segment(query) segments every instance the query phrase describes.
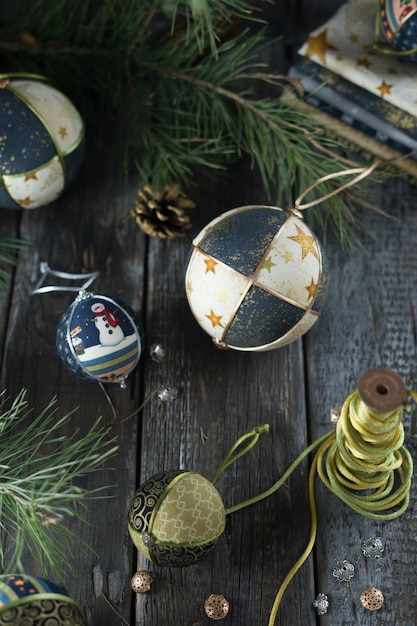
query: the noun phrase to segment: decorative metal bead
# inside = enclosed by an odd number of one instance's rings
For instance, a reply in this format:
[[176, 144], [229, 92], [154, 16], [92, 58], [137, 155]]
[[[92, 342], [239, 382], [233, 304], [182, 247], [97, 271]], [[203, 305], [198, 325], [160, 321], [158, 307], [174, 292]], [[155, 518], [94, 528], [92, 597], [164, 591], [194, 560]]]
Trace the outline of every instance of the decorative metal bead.
[[204, 607], [206, 615], [210, 618], [214, 620], [220, 620], [226, 617], [229, 611], [229, 602], [221, 595], [211, 594], [205, 601]]
[[131, 586], [133, 591], [141, 594], [147, 592], [150, 588], [153, 579], [149, 571], [145, 570], [140, 570], [134, 574], [131, 580]]
[[156, 544], [156, 539], [152, 534], [145, 532], [142, 533], [142, 538], [143, 544], [147, 547], [154, 547]]
[[316, 598], [313, 602], [313, 607], [317, 608], [316, 609], [317, 615], [321, 615], [326, 614], [329, 606], [328, 596], [322, 593], [319, 593]]
[[373, 611], [379, 610], [382, 606], [384, 602], [384, 597], [381, 591], [374, 587], [368, 587], [364, 589], [360, 595], [360, 601], [363, 607], [368, 610]]
[[150, 348], [150, 355], [153, 361], [159, 362], [163, 362], [166, 356], [166, 352], [162, 345], [160, 344], [153, 344]]
[[373, 559], [381, 557], [384, 551], [384, 545], [381, 539], [376, 537], [371, 537], [365, 541], [362, 545], [362, 550], [364, 555]]
[[169, 402], [174, 400], [177, 399], [178, 395], [178, 389], [175, 387], [170, 387], [166, 386], [168, 387], [162, 387], [158, 392], [158, 399], [164, 402]]
[[336, 424], [339, 421], [341, 413], [342, 407], [343, 406], [337, 406], [339, 407], [332, 408], [330, 412], [330, 420], [331, 422]]
[[350, 562], [346, 560], [336, 562], [336, 567], [333, 571], [333, 575], [340, 581], [348, 581], [354, 576], [355, 570], [354, 565], [350, 563]]

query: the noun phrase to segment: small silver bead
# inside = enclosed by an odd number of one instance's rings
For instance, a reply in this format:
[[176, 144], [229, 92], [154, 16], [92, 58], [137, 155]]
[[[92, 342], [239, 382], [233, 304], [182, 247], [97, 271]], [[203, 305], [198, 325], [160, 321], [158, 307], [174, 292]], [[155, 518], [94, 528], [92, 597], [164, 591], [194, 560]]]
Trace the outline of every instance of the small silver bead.
[[319, 593], [316, 598], [313, 602], [313, 607], [317, 608], [316, 609], [317, 615], [321, 615], [326, 614], [329, 606], [328, 596], [322, 593]]
[[362, 551], [365, 556], [373, 559], [381, 557], [384, 551], [384, 545], [381, 539], [376, 537], [371, 537], [365, 541], [362, 545]]
[[334, 571], [333, 569], [333, 576], [337, 578], [340, 581], [348, 581], [354, 576], [355, 570], [354, 565], [347, 560], [337, 561]]

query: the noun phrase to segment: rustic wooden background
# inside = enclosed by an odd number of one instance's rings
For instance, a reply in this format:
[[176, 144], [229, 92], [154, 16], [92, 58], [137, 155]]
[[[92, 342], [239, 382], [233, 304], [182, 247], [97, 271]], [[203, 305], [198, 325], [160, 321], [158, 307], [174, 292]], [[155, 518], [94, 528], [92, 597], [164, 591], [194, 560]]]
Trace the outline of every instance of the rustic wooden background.
[[[363, 238], [365, 250], [347, 256], [330, 236], [325, 246], [331, 273], [330, 291], [323, 316], [305, 338], [279, 350], [259, 355], [217, 350], [191, 316], [182, 285], [191, 239], [210, 219], [236, 206], [265, 201], [261, 186], [244, 161], [231, 169], [229, 179], [202, 180], [190, 194], [197, 204], [189, 237], [169, 242], [148, 239], [123, 219], [131, 205], [138, 184], [125, 185], [115, 153], [116, 138], [98, 124], [88, 127], [86, 161], [76, 184], [55, 204], [29, 212], [0, 211], [0, 234], [18, 235], [33, 242], [33, 247], [22, 257], [7, 290], [0, 292], [1, 387], [12, 396], [25, 386], [30, 404], [38, 411], [56, 394], [62, 414], [78, 405], [76, 424], [83, 433], [100, 414], [109, 426], [112, 419], [110, 407], [98, 385], [79, 380], [63, 366], [55, 350], [56, 325], [72, 299], [72, 294], [29, 295], [38, 279], [41, 260], [60, 271], [100, 270], [93, 291], [126, 301], [141, 318], [146, 333], [146, 354], [139, 368], [129, 378], [127, 390], [109, 389], [121, 420], [150, 398], [140, 415], [110, 427], [119, 440], [119, 452], [112, 462], [112, 469], [89, 476], [84, 483], [89, 489], [106, 483], [110, 499], [94, 501], [88, 510], [89, 526], [69, 520], [68, 524], [97, 552], [86, 554], [74, 545], [74, 559], [81, 577], [66, 580], [68, 591], [85, 609], [90, 625], [120, 626], [123, 622], [103, 600], [102, 591], [130, 626], [202, 626], [211, 622], [204, 614], [204, 600], [212, 593], [222, 594], [230, 601], [230, 613], [223, 623], [233, 626], [265, 626], [280, 583], [307, 543], [310, 524], [307, 495], [308, 460], [304, 462], [280, 491], [263, 502], [229, 516], [226, 531], [213, 553], [200, 563], [185, 569], [157, 569], [135, 553], [127, 532], [126, 515], [136, 487], [142, 481], [165, 468], [195, 469], [209, 478], [235, 439], [259, 424], [269, 423], [271, 428], [252, 451], [223, 474], [217, 485], [227, 507], [267, 489], [312, 439], [331, 428], [329, 413], [356, 388], [359, 377], [370, 368], [384, 366], [399, 372], [408, 387], [416, 389], [417, 229], [416, 186], [397, 177], [373, 188], [370, 202], [390, 215], [390, 219], [368, 210], [363, 219], [376, 236]], [[324, 624], [334, 626], [411, 626], [417, 623], [415, 589], [417, 582], [416, 493], [413, 487], [408, 511], [397, 521], [379, 524], [353, 512], [318, 484], [317, 489], [319, 526], [316, 548], [287, 589], [278, 614], [276, 626]], [[284, 36], [269, 52], [270, 62], [278, 72], [286, 71], [294, 52], [312, 28], [325, 21], [342, 1], [286, 1], [265, 7], [274, 32]], [[363, 610], [358, 599], [365, 586], [378, 586], [386, 596], [383, 609], [374, 613]], [[154, 580], [151, 592], [137, 597], [129, 589], [132, 574], [141, 567], [151, 570]], [[376, 534], [386, 541], [382, 559], [365, 559], [361, 551], [362, 541]], [[346, 558], [356, 566], [355, 577], [348, 583], [339, 582], [332, 574], [336, 561]], [[331, 604], [328, 614], [318, 618], [311, 604], [319, 591], [328, 594]], [[163, 385], [178, 387], [179, 399], [163, 406], [154, 392]], [[149, 359], [149, 346], [160, 342], [168, 354], [162, 364]], [[416, 412], [404, 415], [406, 432], [417, 433]], [[40, 575], [39, 567], [27, 557], [27, 566]]]

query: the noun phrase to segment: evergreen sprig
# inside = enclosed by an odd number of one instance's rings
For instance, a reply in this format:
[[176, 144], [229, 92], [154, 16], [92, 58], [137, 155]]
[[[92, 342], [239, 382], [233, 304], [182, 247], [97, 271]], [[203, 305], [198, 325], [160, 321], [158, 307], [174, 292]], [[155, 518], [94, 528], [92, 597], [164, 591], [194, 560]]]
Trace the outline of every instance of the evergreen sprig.
[[71, 546], [75, 542], [86, 550], [90, 549], [76, 534], [65, 526], [65, 520], [69, 517], [75, 517], [85, 522], [86, 501], [92, 498], [102, 497], [101, 493], [105, 486], [89, 490], [76, 483], [86, 475], [99, 470], [117, 452], [116, 439], [108, 437], [109, 431], [100, 426], [100, 420], [96, 421], [84, 436], [75, 430], [69, 435], [60, 434], [61, 429], [70, 421], [74, 411], [59, 418], [56, 397], [35, 417], [26, 400], [26, 390], [22, 390], [10, 403], [4, 391], [0, 395], [0, 554], [1, 566], [4, 572], [24, 571], [22, 559], [26, 549], [40, 562], [44, 575], [60, 576], [69, 572], [77, 573], [71, 561]]
[[19, 253], [26, 249], [30, 246], [30, 243], [18, 238], [0, 237], [0, 289], [4, 289], [8, 284], [13, 267], [17, 265]]
[[[148, 184], [161, 191], [165, 185], [179, 184], [186, 189], [194, 182], [195, 173], [200, 169], [225, 171], [232, 160], [247, 154], [260, 175], [265, 195], [259, 202], [272, 201], [281, 206], [289, 206], [299, 192], [320, 178], [346, 168], [349, 147], [328, 135], [325, 129], [292, 104], [287, 96], [283, 97], [284, 87], [292, 86], [287, 77], [277, 75], [261, 62], [265, 49], [273, 42], [265, 27], [247, 27], [254, 20], [261, 21], [262, 14], [244, 0], [108, 0], [55, 0], [31, 0], [25, 10], [13, 11], [12, 0], [5, 0], [11, 11], [0, 25], [0, 53], [4, 71], [36, 72], [46, 75], [56, 82], [88, 116], [89, 107], [97, 104], [97, 97], [112, 108], [125, 132], [125, 163], [128, 170], [133, 164], [139, 178], [138, 186]], [[358, 199], [369, 183], [362, 183], [359, 189], [333, 197], [331, 201], [313, 210], [317, 221], [324, 226], [328, 223], [335, 229], [344, 248], [355, 242], [358, 226]], [[322, 183], [320, 190], [324, 196], [338, 185], [337, 179]]]

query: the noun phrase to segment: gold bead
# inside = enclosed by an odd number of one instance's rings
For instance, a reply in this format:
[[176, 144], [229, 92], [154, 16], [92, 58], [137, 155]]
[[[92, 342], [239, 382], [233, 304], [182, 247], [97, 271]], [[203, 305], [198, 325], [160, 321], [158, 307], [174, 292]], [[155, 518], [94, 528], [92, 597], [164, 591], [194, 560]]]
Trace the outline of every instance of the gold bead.
[[362, 592], [360, 596], [360, 601], [363, 607], [366, 609], [373, 611], [379, 610], [382, 606], [384, 602], [384, 597], [381, 591], [374, 587], [366, 587]]
[[133, 591], [137, 593], [143, 593], [147, 592], [150, 588], [153, 579], [149, 571], [145, 570], [140, 570], [134, 574], [131, 580], [131, 586]]
[[207, 616], [214, 620], [219, 620], [225, 618], [229, 611], [229, 602], [221, 595], [211, 594], [205, 601], [204, 607]]

